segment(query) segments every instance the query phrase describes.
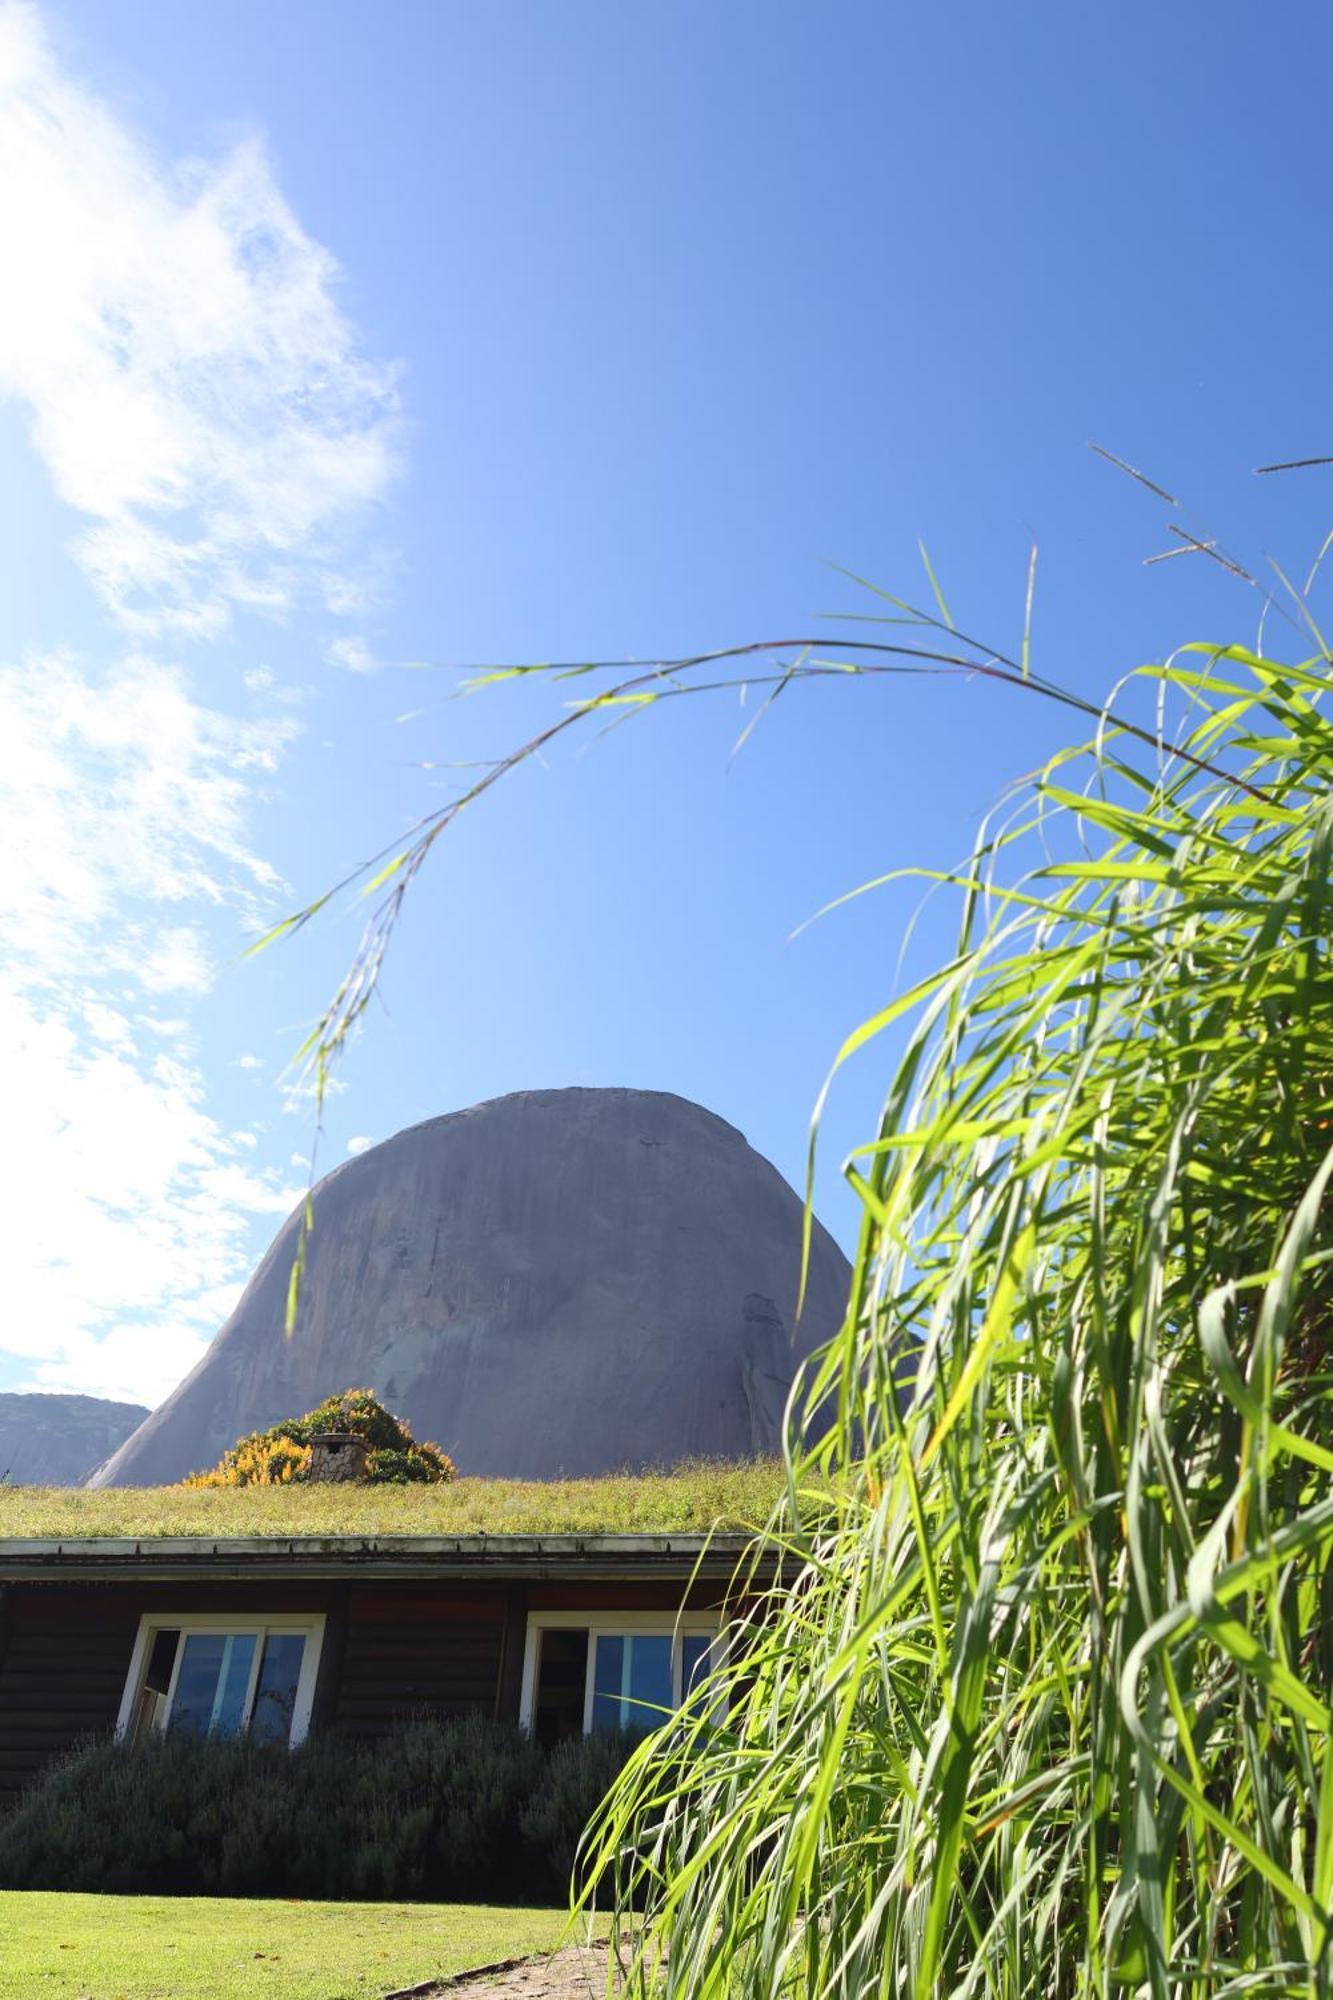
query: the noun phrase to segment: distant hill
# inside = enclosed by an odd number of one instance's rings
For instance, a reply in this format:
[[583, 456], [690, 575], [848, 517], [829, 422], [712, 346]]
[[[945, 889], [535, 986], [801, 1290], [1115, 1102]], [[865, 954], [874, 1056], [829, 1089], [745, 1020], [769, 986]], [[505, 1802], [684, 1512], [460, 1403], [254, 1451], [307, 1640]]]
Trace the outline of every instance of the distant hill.
[[847, 1304], [850, 1268], [835, 1242], [814, 1223], [804, 1307], [799, 1317], [803, 1204], [779, 1173], [721, 1118], [677, 1096], [644, 1090], [577, 1087], [514, 1094], [419, 1124], [351, 1159], [318, 1185], [295, 1331], [285, 1333], [285, 1302], [305, 1204], [287, 1222], [228, 1321], [193, 1371], [98, 1473], [97, 1485], [167, 1484], [215, 1463], [238, 1437], [287, 1419], [351, 1385], [364, 1386], [468, 1475], [539, 1479], [774, 1454], [789, 1386], [804, 1358], [838, 1328]]
[[[0, 1392], [0, 1478], [16, 1484], [80, 1486], [127, 1438], [150, 1413], [142, 1406], [77, 1394]], [[3, 1502], [0, 1498], [0, 1523], [3, 1519]]]

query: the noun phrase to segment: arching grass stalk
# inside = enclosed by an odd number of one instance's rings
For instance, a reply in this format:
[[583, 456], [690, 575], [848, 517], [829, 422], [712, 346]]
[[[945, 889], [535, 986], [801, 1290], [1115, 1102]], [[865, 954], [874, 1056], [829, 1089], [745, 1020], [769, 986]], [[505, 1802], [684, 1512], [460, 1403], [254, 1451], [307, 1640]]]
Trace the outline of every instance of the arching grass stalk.
[[[1326, 663], [1290, 668], [1243, 650], [1203, 647], [1147, 673], [1188, 732], [1159, 756], [1117, 725], [1052, 763], [958, 877], [962, 929], [951, 962], [849, 1039], [848, 1050], [915, 1012], [874, 1139], [848, 1165], [864, 1210], [848, 1320], [807, 1385], [804, 1410], [837, 1405], [826, 1435], [795, 1414], [789, 1492], [772, 1529], [791, 1555], [780, 1587], [739, 1593], [743, 1641], [674, 1731], [646, 1742], [592, 1829], [586, 1877], [618, 1870], [617, 1914], [641, 1990], [692, 2000], [718, 1995], [969, 1996], [1329, 1994], [1333, 1989], [1333, 1566], [1333, 1238], [1325, 1217], [1333, 1154], [1333, 907], [1330, 903], [1333, 734], [1321, 711]], [[910, 1342], [917, 1362], [909, 1399], [894, 1392], [895, 1359]]]

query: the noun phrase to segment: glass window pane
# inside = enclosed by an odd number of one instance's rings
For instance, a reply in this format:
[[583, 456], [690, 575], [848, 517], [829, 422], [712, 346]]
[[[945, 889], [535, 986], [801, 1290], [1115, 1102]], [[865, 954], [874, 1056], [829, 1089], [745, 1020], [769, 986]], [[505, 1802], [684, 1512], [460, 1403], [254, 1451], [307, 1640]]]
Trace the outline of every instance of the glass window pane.
[[618, 1729], [625, 1726], [622, 1720], [622, 1684], [624, 1679], [626, 1642], [621, 1636], [598, 1635], [596, 1645], [594, 1695], [591, 1727], [595, 1730]]
[[190, 1634], [185, 1639], [169, 1727], [173, 1730], [191, 1730], [201, 1734], [206, 1732], [210, 1724], [222, 1658], [224, 1635]]
[[672, 1640], [667, 1634], [620, 1635], [603, 1633], [597, 1638], [592, 1728], [649, 1729], [659, 1726], [673, 1707], [672, 1666]]
[[682, 1640], [682, 1698], [688, 1697], [693, 1688], [706, 1677], [710, 1667], [709, 1653], [711, 1640], [708, 1634], [686, 1634]]
[[129, 1732], [130, 1740], [137, 1742], [157, 1726], [164, 1712], [180, 1635], [177, 1629], [166, 1629], [155, 1632]]
[[649, 1729], [659, 1727], [674, 1709], [672, 1670], [672, 1639], [668, 1634], [635, 1636], [630, 1642], [632, 1661], [626, 1727]]
[[239, 1731], [256, 1643], [255, 1634], [190, 1633], [185, 1636], [169, 1728], [189, 1729], [201, 1734], [213, 1731], [227, 1736]]
[[586, 1629], [549, 1629], [541, 1634], [535, 1708], [534, 1730], [538, 1741], [546, 1747], [583, 1731], [589, 1633]]
[[169, 1690], [180, 1635], [178, 1629], [163, 1629], [155, 1632], [143, 1681], [144, 1688], [158, 1694], [166, 1694]]
[[265, 1644], [257, 1685], [250, 1727], [251, 1735], [263, 1741], [287, 1741], [290, 1737], [305, 1645], [305, 1638], [299, 1634], [270, 1634]]
[[244, 1708], [256, 1646], [256, 1636], [252, 1634], [226, 1635], [218, 1693], [215, 1699], [211, 1726], [215, 1733], [229, 1736], [237, 1733], [244, 1722]]

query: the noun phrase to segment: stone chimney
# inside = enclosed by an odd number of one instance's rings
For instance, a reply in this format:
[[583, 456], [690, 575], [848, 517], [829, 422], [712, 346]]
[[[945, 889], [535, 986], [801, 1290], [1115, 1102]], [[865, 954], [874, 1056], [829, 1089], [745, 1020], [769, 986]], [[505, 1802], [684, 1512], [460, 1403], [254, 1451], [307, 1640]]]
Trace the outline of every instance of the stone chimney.
[[312, 1483], [364, 1483], [367, 1478], [367, 1461], [370, 1447], [366, 1439], [356, 1433], [329, 1431], [314, 1434], [310, 1441], [311, 1457], [309, 1478]]

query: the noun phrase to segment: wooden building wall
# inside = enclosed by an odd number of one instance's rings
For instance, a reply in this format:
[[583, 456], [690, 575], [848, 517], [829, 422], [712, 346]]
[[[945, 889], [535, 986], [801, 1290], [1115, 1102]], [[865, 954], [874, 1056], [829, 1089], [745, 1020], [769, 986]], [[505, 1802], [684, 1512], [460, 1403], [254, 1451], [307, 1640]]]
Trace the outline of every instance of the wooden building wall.
[[[335, 1727], [359, 1738], [376, 1739], [400, 1720], [419, 1713], [446, 1717], [478, 1712], [517, 1721], [527, 1613], [538, 1608], [677, 1608], [683, 1583], [375, 1583], [25, 1583], [0, 1585], [0, 1812], [10, 1807], [49, 1761], [85, 1738], [108, 1734], [115, 1726], [142, 1613], [320, 1611], [327, 1617], [311, 1727]], [[714, 1602], [718, 1592], [695, 1588], [690, 1604]]]
[[74, 1589], [34, 1590], [26, 1586], [7, 1586], [0, 1609], [0, 1811], [10, 1804], [52, 1758], [72, 1747], [81, 1737], [104, 1734], [115, 1726], [138, 1622], [139, 1612], [129, 1601], [107, 1603], [104, 1594]]
[[396, 1722], [417, 1714], [445, 1717], [473, 1714], [497, 1715], [500, 1708], [500, 1678], [505, 1632], [506, 1595], [495, 1586], [480, 1591], [439, 1584], [432, 1591], [389, 1586], [351, 1590], [330, 1719], [336, 1727], [363, 1739], [380, 1737]]

